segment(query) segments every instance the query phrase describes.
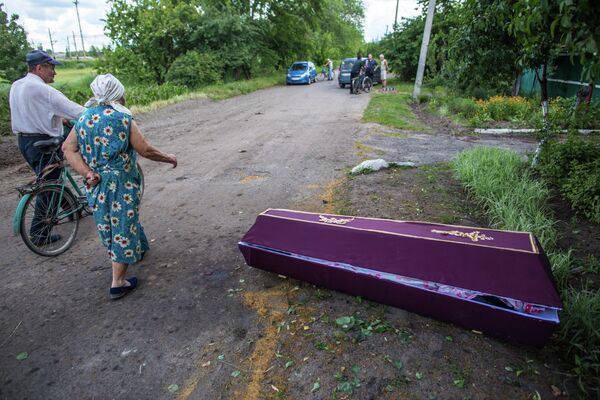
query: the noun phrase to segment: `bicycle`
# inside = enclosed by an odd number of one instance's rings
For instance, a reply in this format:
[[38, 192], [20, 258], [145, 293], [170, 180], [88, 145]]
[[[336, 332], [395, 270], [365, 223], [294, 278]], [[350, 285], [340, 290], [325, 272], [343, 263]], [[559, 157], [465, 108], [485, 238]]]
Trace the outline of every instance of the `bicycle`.
[[[329, 75], [328, 70], [326, 67], [322, 67], [321, 71], [317, 76], [317, 81], [323, 81], [327, 79]], [[332, 70], [332, 80], [336, 79], [335, 78], [335, 70]]]
[[364, 72], [361, 71], [360, 75], [352, 80], [352, 88], [354, 94], [359, 94], [362, 92], [369, 93], [372, 87], [372, 79], [368, 76], [366, 76]]
[[[64, 160], [59, 151], [64, 138], [59, 137], [35, 142], [34, 146], [42, 153], [50, 156], [50, 161], [39, 177], [25, 185], [17, 188], [21, 198], [18, 204], [13, 221], [13, 231], [15, 235], [20, 235], [26, 246], [36, 254], [47, 257], [56, 256], [66, 251], [73, 243], [78, 231], [79, 220], [94, 213], [89, 208], [83, 185], [78, 185], [70, 171], [65, 165]], [[55, 180], [45, 180], [44, 177], [57, 168], [62, 168], [61, 177]], [[144, 191], [145, 183], [143, 172], [138, 162], [137, 166], [140, 176], [140, 202]]]

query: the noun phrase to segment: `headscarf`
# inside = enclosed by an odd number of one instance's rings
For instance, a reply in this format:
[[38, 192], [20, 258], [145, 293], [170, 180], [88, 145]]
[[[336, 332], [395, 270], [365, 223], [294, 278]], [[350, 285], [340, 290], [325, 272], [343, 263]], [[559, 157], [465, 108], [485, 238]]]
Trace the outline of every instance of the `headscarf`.
[[86, 108], [102, 105], [109, 105], [117, 111], [130, 115], [132, 115], [130, 110], [117, 101], [122, 98], [125, 92], [125, 88], [118, 79], [109, 73], [102, 75], [98, 75], [90, 85], [92, 91], [94, 96], [88, 100], [85, 105]]

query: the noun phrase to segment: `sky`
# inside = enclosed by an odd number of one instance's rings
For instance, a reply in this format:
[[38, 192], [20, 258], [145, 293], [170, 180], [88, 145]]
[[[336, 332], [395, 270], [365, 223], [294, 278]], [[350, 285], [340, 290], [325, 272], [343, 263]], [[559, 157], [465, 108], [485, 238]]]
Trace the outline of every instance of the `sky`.
[[[52, 36], [55, 52], [65, 52], [68, 40], [73, 51], [73, 32], [77, 41], [77, 48], [81, 51], [81, 41], [75, 7], [72, 0], [4, 0], [5, 5], [4, 10], [9, 14], [19, 14], [19, 23], [25, 28], [29, 40], [35, 44], [41, 43], [44, 49], [51, 49], [48, 30]], [[108, 7], [105, 1], [99, 0], [77, 0], [79, 4], [79, 11], [84, 44], [86, 51], [92, 45], [99, 47], [110, 44], [110, 40], [103, 34], [103, 24], [101, 20], [106, 14]], [[387, 30], [392, 30], [396, 5], [396, 0], [363, 0], [365, 5], [364, 37], [368, 42], [383, 37]], [[398, 22], [404, 17], [411, 17], [418, 14], [416, 0], [398, 0]]]

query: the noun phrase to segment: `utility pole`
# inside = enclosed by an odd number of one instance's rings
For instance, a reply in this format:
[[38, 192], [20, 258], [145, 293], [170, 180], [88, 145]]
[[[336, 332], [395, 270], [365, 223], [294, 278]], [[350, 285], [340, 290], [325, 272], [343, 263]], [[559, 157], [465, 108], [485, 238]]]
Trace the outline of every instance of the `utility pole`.
[[78, 9], [78, 0], [75, 0], [74, 2], [76, 9], [77, 16], [80, 33], [83, 56], [86, 57], [86, 55], [84, 45], [83, 37], [80, 20]]
[[397, 0], [395, 14], [394, 31], [396, 31], [397, 27], [398, 7], [399, 9], [399, 0]]
[[51, 34], [49, 27], [48, 29], [48, 32], [51, 46], [52, 52], [53, 57], [56, 57], [53, 44], [54, 44], [54, 40], [53, 42]]
[[70, 39], [68, 35], [67, 36], [67, 41], [66, 54], [66, 58], [71, 58], [70, 49]]
[[436, 0], [429, 0], [428, 10], [423, 37], [418, 66], [417, 74], [413, 94], [413, 99], [417, 99], [421, 92], [421, 87], [423, 80], [425, 66], [428, 49], [433, 18], [435, 10]]
[[76, 55], [76, 59], [79, 60], [79, 56], [76, 42], [75, 38], [75, 34], [73, 30], [72, 35], [73, 33], [73, 39], [75, 50]]

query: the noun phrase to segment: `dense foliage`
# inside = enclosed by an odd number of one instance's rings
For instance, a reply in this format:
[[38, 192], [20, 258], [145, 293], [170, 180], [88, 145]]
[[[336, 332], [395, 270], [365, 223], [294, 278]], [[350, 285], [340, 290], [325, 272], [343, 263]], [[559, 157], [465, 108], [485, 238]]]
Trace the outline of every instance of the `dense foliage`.
[[[518, 48], [505, 28], [508, 14], [499, 0], [442, 0], [437, 3], [432, 28], [425, 75], [430, 80], [455, 90], [478, 97], [484, 97], [490, 94], [508, 94], [516, 77], [515, 60]], [[396, 30], [382, 39], [381, 46], [389, 61], [391, 68], [403, 80], [414, 80], [416, 72], [425, 20], [426, 7], [422, 7], [423, 14], [415, 18], [402, 20]]]
[[541, 154], [538, 169], [543, 178], [555, 186], [570, 203], [573, 209], [593, 222], [600, 224], [600, 139], [592, 137], [587, 139], [575, 134], [569, 136], [566, 142], [562, 142], [555, 140], [548, 143]]
[[200, 86], [217, 82], [221, 79], [221, 72], [220, 65], [215, 56], [209, 53], [200, 53], [196, 51], [190, 51], [174, 60], [166, 75], [166, 80], [171, 83], [194, 88]]
[[[234, 1], [200, 0], [189, 1], [169, 0], [109, 0], [110, 9], [106, 19], [105, 31], [114, 44], [104, 51], [104, 58], [98, 65], [102, 71], [111, 71], [121, 78], [143, 82], [164, 83], [169, 75], [172, 79], [174, 72], [168, 73], [177, 59], [179, 65], [193, 56], [185, 56], [192, 51], [206, 55], [210, 54], [218, 63], [220, 79], [240, 79], [287, 66], [296, 59], [310, 59], [318, 64], [329, 58], [336, 59], [355, 53], [362, 43], [363, 4], [361, 0], [330, 0], [326, 5], [320, 0], [297, 1], [289, 0]], [[203, 82], [191, 82], [195, 85]]]
[[27, 37], [23, 27], [18, 24], [18, 16], [13, 14], [9, 18], [7, 14], [2, 8], [4, 4], [0, 2], [0, 77], [12, 82], [22, 76], [26, 71], [26, 65], [24, 62], [26, 53], [31, 49], [27, 41]]
[[[563, 0], [553, 1], [531, 0], [438, 0], [432, 28], [426, 70], [426, 78], [463, 94], [479, 98], [514, 92], [516, 80], [520, 72], [526, 69], [540, 70], [539, 79], [542, 86], [542, 97], [547, 99], [547, 93], [545, 89], [547, 74], [551, 69], [555, 57], [566, 52], [581, 61], [584, 67], [583, 82], [596, 81], [600, 70], [598, 23], [600, 19], [600, 2], [589, 0]], [[402, 79], [411, 80], [415, 77], [425, 19], [426, 7], [422, 7], [422, 15], [402, 21], [394, 31], [381, 40], [381, 51], [385, 53], [393, 70]], [[419, 0], [422, 5], [426, 5], [426, 0]]]

